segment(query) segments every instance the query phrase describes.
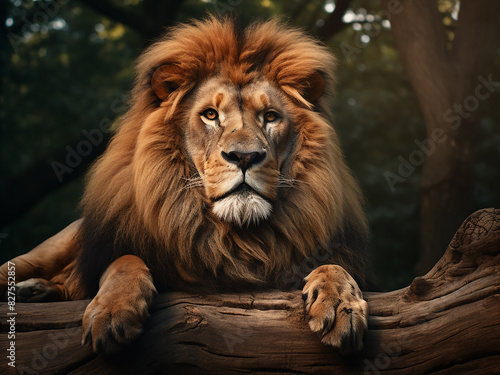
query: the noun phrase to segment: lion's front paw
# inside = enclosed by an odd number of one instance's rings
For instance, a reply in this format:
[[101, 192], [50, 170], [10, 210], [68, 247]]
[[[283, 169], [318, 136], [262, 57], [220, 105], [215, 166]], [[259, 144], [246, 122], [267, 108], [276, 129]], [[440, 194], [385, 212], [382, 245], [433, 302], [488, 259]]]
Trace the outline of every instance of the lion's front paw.
[[309, 325], [312, 331], [321, 335], [321, 342], [339, 349], [344, 354], [360, 351], [363, 346], [363, 336], [367, 326], [368, 307], [356, 282], [342, 267], [335, 265], [323, 265], [313, 271], [305, 278], [306, 284], [303, 289], [303, 296], [306, 312], [309, 316]]
[[16, 301], [21, 302], [52, 302], [61, 300], [61, 293], [57, 286], [50, 281], [45, 279], [37, 278], [33, 278], [17, 283], [15, 286]]
[[[103, 282], [99, 291], [93, 300], [87, 307], [83, 317], [83, 335], [82, 344], [92, 344], [94, 351], [104, 353], [111, 353], [117, 351], [120, 347], [129, 343], [141, 334], [143, 325], [149, 316], [149, 307], [153, 300], [156, 290], [149, 272], [145, 267], [141, 268], [134, 267], [132, 256], [124, 256], [110, 266], [103, 277]], [[128, 268], [129, 273], [124, 272]]]
[[111, 353], [116, 351], [122, 346], [127, 344], [142, 333], [142, 325], [149, 316], [147, 303], [144, 301], [136, 301], [131, 304], [116, 303], [112, 300], [107, 298], [100, 298], [96, 297], [89, 305], [86, 310], [83, 319], [83, 335], [82, 344], [92, 344], [94, 351], [104, 353]]

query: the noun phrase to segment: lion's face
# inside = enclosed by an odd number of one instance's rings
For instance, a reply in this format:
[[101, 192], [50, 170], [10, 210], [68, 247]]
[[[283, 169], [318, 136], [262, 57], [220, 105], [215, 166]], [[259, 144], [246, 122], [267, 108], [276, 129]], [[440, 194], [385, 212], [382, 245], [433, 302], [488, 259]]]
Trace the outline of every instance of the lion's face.
[[[231, 19], [209, 19], [173, 29], [148, 49], [138, 61], [136, 84], [132, 93], [132, 107], [123, 118], [106, 152], [93, 169], [84, 196], [83, 246], [89, 265], [83, 272], [96, 286], [107, 262], [102, 257], [128, 253], [139, 255], [153, 271], [157, 285], [164, 287], [194, 285], [207, 287], [255, 285], [283, 285], [286, 272], [331, 242], [349, 242], [360, 248], [367, 234], [358, 186], [345, 164], [328, 108], [333, 91], [335, 59], [327, 49], [301, 32], [282, 25], [276, 21], [256, 23], [242, 31]], [[361, 276], [362, 252], [350, 251], [346, 248], [331, 255], [333, 263], [349, 265], [348, 270]], [[94, 258], [102, 260], [96, 271]]]
[[285, 178], [279, 174], [293, 150], [293, 132], [291, 128], [292, 119], [288, 115], [286, 99], [279, 89], [263, 78], [241, 87], [221, 77], [213, 77], [201, 84], [190, 99], [190, 105], [185, 132], [186, 148], [200, 176], [206, 196], [212, 204], [213, 213], [222, 220], [242, 226], [258, 223], [271, 215], [280, 180]]

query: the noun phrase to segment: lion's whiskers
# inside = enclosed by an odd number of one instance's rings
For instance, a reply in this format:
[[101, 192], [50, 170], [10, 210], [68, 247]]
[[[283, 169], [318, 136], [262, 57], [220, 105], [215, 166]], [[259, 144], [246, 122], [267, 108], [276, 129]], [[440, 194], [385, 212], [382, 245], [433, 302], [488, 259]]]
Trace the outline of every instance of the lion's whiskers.
[[203, 182], [201, 176], [200, 178], [199, 174], [195, 174], [193, 177], [189, 178], [184, 178], [185, 182], [186, 180], [186, 184], [182, 189], [182, 191], [197, 187], [201, 187], [203, 186]]
[[[285, 188], [299, 188], [299, 185], [306, 182], [282, 175], [279, 176], [278, 183], [278, 187]], [[204, 186], [202, 178], [197, 174], [192, 177], [183, 179], [187, 182], [186, 183], [181, 190], [184, 191], [193, 188], [200, 187]]]
[[280, 175], [279, 179], [278, 180], [278, 187], [284, 187], [293, 188], [297, 188], [300, 183], [302, 183], [303, 182], [286, 176]]

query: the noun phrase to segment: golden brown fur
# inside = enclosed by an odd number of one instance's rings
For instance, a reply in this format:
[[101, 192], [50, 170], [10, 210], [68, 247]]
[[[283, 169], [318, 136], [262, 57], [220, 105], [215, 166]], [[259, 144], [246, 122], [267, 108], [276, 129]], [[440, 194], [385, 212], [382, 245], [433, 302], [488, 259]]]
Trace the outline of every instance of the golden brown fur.
[[[365, 286], [367, 229], [358, 187], [345, 164], [328, 108], [331, 98], [335, 60], [326, 48], [299, 31], [288, 28], [275, 21], [254, 24], [245, 30], [239, 30], [233, 20], [210, 18], [173, 29], [144, 53], [138, 61], [136, 82], [129, 111], [123, 118], [107, 150], [91, 170], [82, 203], [84, 217], [28, 253], [15, 259], [17, 281], [22, 281], [9, 297], [32, 301], [94, 297], [83, 317], [84, 342], [91, 343], [96, 351], [112, 351], [134, 339], [141, 331], [155, 292], [170, 288], [212, 291], [270, 287], [275, 288], [299, 287], [302, 279], [314, 267], [322, 265], [307, 276], [303, 292], [310, 328], [321, 335], [323, 342], [347, 352], [360, 350], [367, 323], [367, 306], [357, 285]], [[0, 267], [0, 294], [8, 288], [8, 263]]]
[[[158, 288], [209, 285], [213, 287], [260, 285], [281, 286], [280, 276], [307, 257], [312, 256], [317, 248], [339, 243], [330, 261], [342, 265], [363, 285], [365, 274], [364, 246], [367, 232], [359, 190], [346, 165], [327, 108], [330, 102], [335, 61], [326, 48], [298, 31], [284, 27], [275, 21], [255, 24], [243, 32], [237, 30], [232, 20], [211, 19], [175, 28], [142, 55], [137, 64], [138, 77], [132, 95], [132, 105], [105, 153], [91, 171], [83, 201], [84, 221], [81, 233], [83, 251], [77, 266], [89, 291], [95, 294], [99, 277], [112, 260], [126, 253], [138, 255], [151, 269]], [[201, 188], [185, 188], [187, 183], [197, 172], [191, 156], [187, 154], [184, 130], [190, 95], [203, 80], [219, 74], [240, 88], [263, 77], [284, 91], [289, 111], [294, 120], [295, 148], [286, 165], [286, 176], [297, 182], [294, 187], [279, 188], [269, 221], [242, 229], [217, 219], [210, 210], [211, 203]], [[161, 101], [151, 88], [151, 77], [157, 68], [165, 65], [177, 67], [170, 74], [165, 101]], [[308, 95], [320, 85], [320, 97], [309, 103]]]

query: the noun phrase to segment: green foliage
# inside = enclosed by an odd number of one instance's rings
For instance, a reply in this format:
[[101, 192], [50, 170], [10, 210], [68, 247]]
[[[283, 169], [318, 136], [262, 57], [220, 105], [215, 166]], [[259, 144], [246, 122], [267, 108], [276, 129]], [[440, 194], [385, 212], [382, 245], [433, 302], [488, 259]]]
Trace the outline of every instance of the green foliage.
[[[9, 12], [16, 25], [27, 26], [8, 35], [16, 44], [8, 44], [5, 56], [1, 105], [1, 171], [3, 181], [7, 181], [35, 162], [48, 157], [80, 137], [82, 130], [98, 129], [101, 120], [106, 118], [115, 119], [123, 110], [123, 104], [112, 106], [114, 102], [130, 90], [133, 77], [133, 60], [142, 48], [142, 40], [133, 32], [118, 24], [99, 15], [76, 2], [70, 2], [59, 7], [53, 17], [43, 12], [46, 16], [35, 16], [40, 9], [30, 2], [19, 4], [15, 2]], [[1, 230], [9, 236], [2, 241], [1, 261], [15, 254], [25, 252], [62, 228], [78, 217], [77, 207], [82, 191], [82, 181], [63, 186], [60, 190], [44, 199], [26, 215], [11, 225]], [[33, 19], [48, 21], [29, 27]]]

